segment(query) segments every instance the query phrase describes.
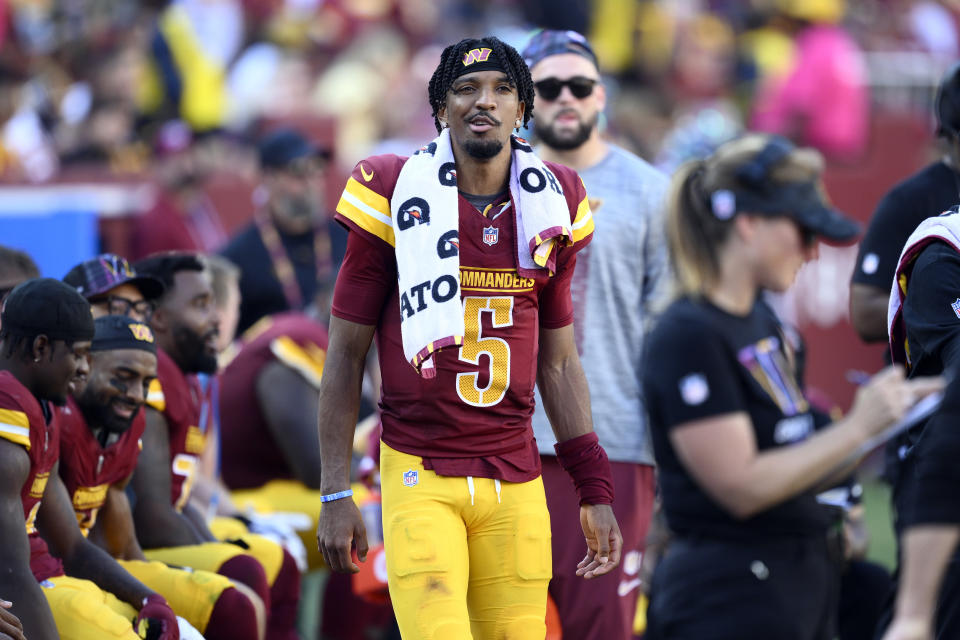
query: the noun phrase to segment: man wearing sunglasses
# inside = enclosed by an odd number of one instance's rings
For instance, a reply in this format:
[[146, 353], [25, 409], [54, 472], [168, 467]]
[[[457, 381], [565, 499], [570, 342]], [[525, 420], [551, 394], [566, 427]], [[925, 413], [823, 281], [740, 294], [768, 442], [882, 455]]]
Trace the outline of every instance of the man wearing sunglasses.
[[94, 318], [110, 315], [120, 315], [130, 317], [141, 322], [149, 322], [154, 306], [154, 302], [163, 292], [163, 284], [155, 278], [139, 275], [125, 258], [114, 254], [102, 254], [94, 258], [83, 262], [75, 266], [64, 276], [63, 281], [74, 288], [90, 302]]
[[584, 265], [575, 271], [571, 285], [578, 347], [591, 393], [594, 427], [611, 461], [616, 499], [613, 507], [623, 535], [623, 559], [612, 580], [581, 583], [560, 569], [577, 561], [582, 553], [582, 534], [565, 514], [575, 513], [578, 501], [553, 451], [554, 438], [539, 398], [533, 421], [551, 519], [554, 572], [549, 591], [560, 611], [564, 638], [615, 640], [630, 638], [640, 584], [640, 561], [653, 507], [654, 491], [653, 455], [647, 439], [639, 366], [645, 325], [650, 322], [651, 305], [664, 290], [667, 279], [667, 254], [661, 231], [662, 205], [668, 178], [636, 156], [603, 140], [597, 125], [607, 100], [594, 53], [586, 38], [573, 31], [545, 31], [535, 34], [523, 52], [535, 85], [537, 110], [534, 130], [540, 144], [537, 150], [542, 158], [571, 167], [582, 176], [596, 221], [593, 244], [585, 249]]

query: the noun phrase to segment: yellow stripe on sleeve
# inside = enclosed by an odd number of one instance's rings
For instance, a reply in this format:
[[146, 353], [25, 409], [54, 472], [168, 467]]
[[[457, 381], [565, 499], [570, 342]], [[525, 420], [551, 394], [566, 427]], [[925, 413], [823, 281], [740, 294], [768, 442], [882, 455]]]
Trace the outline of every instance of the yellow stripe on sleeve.
[[590, 235], [594, 230], [594, 224], [591, 209], [586, 195], [578, 206], [576, 217], [572, 226], [573, 238], [574, 243], [579, 241]]
[[24, 412], [10, 409], [0, 409], [0, 437], [9, 440], [30, 450], [29, 427], [29, 420], [27, 416]]
[[157, 411], [162, 412], [165, 410], [165, 396], [161, 385], [158, 379], [154, 379], [150, 383], [146, 400], [146, 404]]
[[319, 388], [324, 366], [325, 352], [318, 348], [310, 349], [310, 354], [293, 340], [285, 335], [273, 340], [270, 345], [271, 351], [277, 359], [297, 372], [309, 383], [314, 387]]
[[395, 241], [389, 202], [386, 198], [370, 189], [351, 177], [347, 182], [340, 200], [337, 205], [337, 212], [349, 219], [360, 227], [386, 242], [391, 246], [395, 246]]

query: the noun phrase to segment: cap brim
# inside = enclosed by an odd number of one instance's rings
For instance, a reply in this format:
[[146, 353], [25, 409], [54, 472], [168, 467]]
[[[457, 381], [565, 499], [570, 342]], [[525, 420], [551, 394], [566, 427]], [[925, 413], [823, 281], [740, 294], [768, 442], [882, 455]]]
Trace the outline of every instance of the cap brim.
[[794, 217], [801, 225], [827, 240], [839, 244], [851, 244], [858, 238], [861, 232], [861, 225], [837, 210], [823, 205], [812, 205], [795, 212]]
[[146, 300], [152, 300], [158, 298], [163, 294], [165, 287], [161, 281], [150, 276], [138, 276], [124, 281], [137, 287]]

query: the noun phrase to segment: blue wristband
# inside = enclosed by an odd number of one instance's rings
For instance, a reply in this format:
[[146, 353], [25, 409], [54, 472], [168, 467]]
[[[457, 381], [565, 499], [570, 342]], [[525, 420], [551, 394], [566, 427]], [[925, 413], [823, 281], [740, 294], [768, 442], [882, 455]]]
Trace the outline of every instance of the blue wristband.
[[322, 503], [330, 502], [338, 500], [349, 497], [353, 495], [352, 489], [349, 489], [332, 494], [322, 495], [320, 499]]

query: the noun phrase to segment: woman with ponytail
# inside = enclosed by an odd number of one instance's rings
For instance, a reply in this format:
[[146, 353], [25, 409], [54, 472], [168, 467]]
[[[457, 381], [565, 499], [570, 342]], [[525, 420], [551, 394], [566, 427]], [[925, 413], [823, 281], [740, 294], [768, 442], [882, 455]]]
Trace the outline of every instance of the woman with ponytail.
[[860, 445], [901, 417], [916, 399], [942, 386], [939, 379], [905, 380], [901, 368], [886, 369], [861, 388], [849, 416], [816, 433], [809, 406], [800, 388], [776, 317], [758, 298], [762, 290], [786, 291], [805, 262], [816, 258], [818, 237], [837, 242], [853, 241], [859, 227], [823, 201], [820, 179], [824, 162], [817, 151], [797, 148], [782, 138], [751, 134], [721, 146], [711, 157], [682, 166], [673, 178], [666, 228], [679, 293], [652, 332], [643, 371], [664, 514], [675, 538], [653, 577], [646, 638], [699, 639], [831, 640], [834, 636], [831, 623], [835, 600], [830, 588], [835, 571], [829, 555], [827, 529], [831, 520], [815, 500], [814, 491], [850, 460]]

